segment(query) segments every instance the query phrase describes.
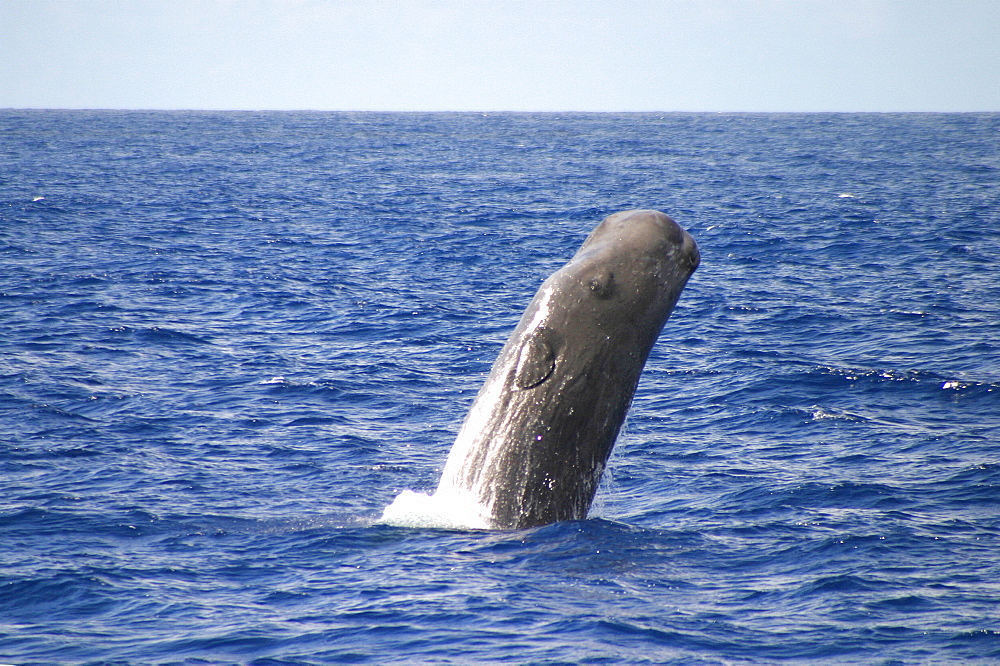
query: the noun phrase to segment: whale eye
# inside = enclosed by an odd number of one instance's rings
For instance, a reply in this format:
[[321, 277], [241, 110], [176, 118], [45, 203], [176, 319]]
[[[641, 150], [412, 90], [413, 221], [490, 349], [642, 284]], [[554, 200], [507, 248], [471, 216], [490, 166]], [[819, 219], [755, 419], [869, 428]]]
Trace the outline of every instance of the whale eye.
[[544, 330], [540, 329], [527, 341], [521, 349], [516, 366], [514, 378], [515, 385], [521, 389], [528, 389], [537, 386], [546, 380], [553, 372], [555, 365], [555, 354], [551, 346], [544, 338]]
[[609, 270], [602, 270], [590, 276], [586, 283], [591, 292], [597, 297], [603, 299], [610, 297], [615, 291], [614, 275]]

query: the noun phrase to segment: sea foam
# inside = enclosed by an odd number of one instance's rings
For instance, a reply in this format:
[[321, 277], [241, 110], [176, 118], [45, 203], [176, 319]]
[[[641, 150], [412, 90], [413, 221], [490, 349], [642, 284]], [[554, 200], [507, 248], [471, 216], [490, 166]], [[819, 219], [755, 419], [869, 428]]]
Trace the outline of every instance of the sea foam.
[[431, 495], [404, 489], [384, 511], [378, 522], [397, 526], [466, 529], [488, 529], [489, 525], [484, 508], [470, 495], [463, 493], [450, 492], [446, 493], [437, 492]]

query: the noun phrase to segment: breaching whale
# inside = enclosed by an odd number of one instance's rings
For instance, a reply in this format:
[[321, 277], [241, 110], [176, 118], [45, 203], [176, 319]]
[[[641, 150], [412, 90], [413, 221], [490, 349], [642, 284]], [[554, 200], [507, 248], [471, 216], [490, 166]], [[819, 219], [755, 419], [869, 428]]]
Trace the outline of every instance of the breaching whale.
[[495, 529], [523, 528], [586, 517], [650, 351], [687, 282], [701, 259], [694, 239], [667, 215], [655, 210], [629, 210], [608, 216], [594, 229], [570, 261], [544, 281], [501, 352], [471, 408], [449, 454], [433, 502], [439, 506], [472, 506], [470, 524]]

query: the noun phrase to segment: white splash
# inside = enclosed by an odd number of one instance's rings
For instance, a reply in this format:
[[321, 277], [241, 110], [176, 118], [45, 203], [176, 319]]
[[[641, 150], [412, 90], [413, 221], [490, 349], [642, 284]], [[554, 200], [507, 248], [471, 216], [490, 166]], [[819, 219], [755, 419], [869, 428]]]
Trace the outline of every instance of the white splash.
[[395, 526], [461, 529], [488, 529], [489, 525], [484, 510], [469, 493], [441, 492], [429, 495], [404, 489], [384, 511], [378, 522]]

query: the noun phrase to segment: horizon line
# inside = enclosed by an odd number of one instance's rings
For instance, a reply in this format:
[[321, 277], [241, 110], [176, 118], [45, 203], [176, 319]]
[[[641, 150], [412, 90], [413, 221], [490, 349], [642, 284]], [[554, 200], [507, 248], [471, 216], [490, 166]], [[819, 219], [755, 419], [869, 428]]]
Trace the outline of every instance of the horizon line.
[[362, 108], [299, 108], [277, 107], [244, 108], [230, 107], [140, 107], [86, 106], [82, 107], [60, 106], [0, 106], [0, 111], [122, 111], [145, 112], [178, 112], [261, 113], [265, 112], [282, 113], [367, 113], [400, 114], [569, 114], [575, 113], [592, 115], [603, 114], [717, 114], [721, 115], [814, 114], [979, 114], [1000, 113], [1000, 110], [939, 110], [931, 109], [909, 110], [696, 110], [595, 110], [569, 109], [450, 109], [432, 108], [422, 109]]

